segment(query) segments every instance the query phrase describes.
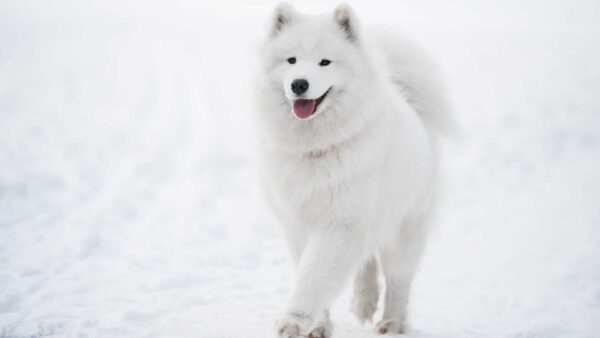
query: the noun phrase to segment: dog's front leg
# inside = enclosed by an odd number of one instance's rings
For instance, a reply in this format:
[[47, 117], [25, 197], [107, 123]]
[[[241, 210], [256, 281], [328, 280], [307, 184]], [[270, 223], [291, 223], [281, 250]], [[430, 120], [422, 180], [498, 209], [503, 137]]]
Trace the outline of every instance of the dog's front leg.
[[323, 323], [321, 317], [327, 310], [355, 269], [359, 264], [366, 251], [366, 238], [365, 227], [359, 225], [335, 224], [320, 230], [310, 235], [298, 266], [294, 292], [285, 312], [276, 325], [279, 337], [288, 338], [306, 337], [325, 338], [330, 335], [331, 328], [321, 328], [318, 323]]

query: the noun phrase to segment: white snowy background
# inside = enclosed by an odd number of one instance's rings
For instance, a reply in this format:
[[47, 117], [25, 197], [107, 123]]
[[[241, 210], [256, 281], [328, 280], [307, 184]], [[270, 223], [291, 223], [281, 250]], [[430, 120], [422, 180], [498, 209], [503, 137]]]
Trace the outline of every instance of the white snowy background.
[[[270, 1], [55, 1], [1, 0], [0, 5], [0, 337], [271, 337], [273, 320], [289, 294], [292, 272], [279, 228], [261, 202], [256, 183], [250, 91], [254, 54], [275, 3]], [[411, 307], [412, 337], [599, 337], [600, 327], [600, 1], [578, 1], [350, 1], [365, 25], [384, 24], [407, 33], [426, 47], [444, 68], [460, 130], [460, 139], [445, 148], [445, 203], [415, 284]], [[337, 338], [376, 337], [369, 326], [362, 327], [350, 317], [347, 291], [333, 310]], [[335, 1], [295, 1], [301, 11], [333, 11]]]

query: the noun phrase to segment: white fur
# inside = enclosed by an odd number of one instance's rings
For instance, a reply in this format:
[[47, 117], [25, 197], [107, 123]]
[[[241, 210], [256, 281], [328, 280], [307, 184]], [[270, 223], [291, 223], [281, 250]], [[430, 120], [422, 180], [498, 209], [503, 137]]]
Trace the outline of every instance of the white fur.
[[[410, 285], [423, 249], [436, 199], [438, 184], [438, 137], [450, 121], [434, 69], [420, 50], [408, 41], [393, 35], [365, 34], [349, 6], [341, 5], [330, 15], [310, 16], [298, 13], [287, 4], [281, 4], [275, 12], [270, 33], [261, 51], [256, 95], [261, 154], [261, 183], [267, 199], [283, 227], [293, 260], [297, 267], [294, 291], [277, 325], [278, 337], [329, 337], [332, 333], [327, 311], [347, 281], [355, 274], [353, 310], [360, 321], [371, 320], [378, 301], [377, 266], [381, 266], [387, 284], [383, 318], [376, 327], [379, 333], [403, 332], [406, 324], [406, 310]], [[316, 98], [332, 88], [311, 119], [299, 121], [292, 112], [291, 103], [296, 97], [289, 89], [291, 81], [302, 77], [310, 82], [308, 98]], [[328, 67], [317, 65], [323, 57], [333, 61]], [[296, 64], [289, 64], [286, 59], [296, 57]]]

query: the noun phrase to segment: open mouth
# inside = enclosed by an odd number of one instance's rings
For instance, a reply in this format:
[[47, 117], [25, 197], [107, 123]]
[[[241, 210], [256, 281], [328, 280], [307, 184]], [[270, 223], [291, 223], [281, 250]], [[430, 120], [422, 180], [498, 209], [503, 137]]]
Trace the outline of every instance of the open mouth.
[[296, 116], [300, 119], [306, 119], [312, 116], [316, 111], [318, 107], [325, 98], [331, 89], [330, 87], [322, 96], [316, 99], [300, 99], [293, 101], [293, 111]]

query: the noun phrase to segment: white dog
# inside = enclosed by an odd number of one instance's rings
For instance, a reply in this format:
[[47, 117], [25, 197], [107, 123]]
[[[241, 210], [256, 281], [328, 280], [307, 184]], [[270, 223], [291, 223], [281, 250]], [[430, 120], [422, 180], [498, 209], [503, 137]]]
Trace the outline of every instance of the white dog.
[[261, 182], [268, 201], [282, 225], [297, 271], [293, 294], [276, 327], [278, 337], [330, 337], [332, 330], [328, 310], [348, 280], [354, 276], [353, 311], [360, 321], [371, 320], [377, 306], [379, 291], [376, 273], [381, 266], [386, 282], [384, 313], [375, 330], [381, 334], [403, 332], [406, 328], [406, 311], [410, 286], [427, 237], [430, 220], [435, 207], [438, 184], [438, 139], [450, 122], [442, 92], [435, 76], [435, 69], [421, 51], [408, 41], [395, 36], [369, 35], [362, 31], [352, 10], [346, 5], [339, 5], [332, 15], [312, 16], [297, 13], [289, 4], [280, 4], [275, 12], [269, 34], [261, 50], [261, 66], [257, 81], [257, 98], [261, 153]]

